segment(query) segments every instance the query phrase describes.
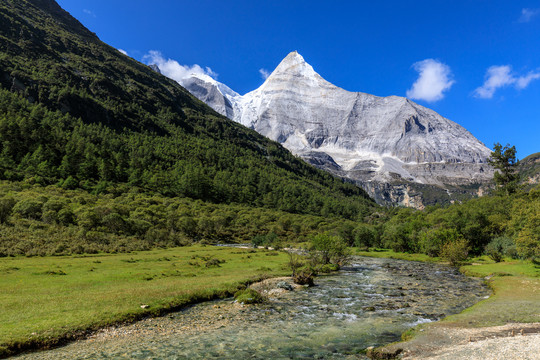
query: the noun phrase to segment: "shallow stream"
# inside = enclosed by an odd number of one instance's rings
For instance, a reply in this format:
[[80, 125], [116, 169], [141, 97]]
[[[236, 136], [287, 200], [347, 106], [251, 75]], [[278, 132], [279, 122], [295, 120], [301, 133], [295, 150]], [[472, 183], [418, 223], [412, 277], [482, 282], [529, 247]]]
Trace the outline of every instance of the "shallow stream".
[[341, 270], [339, 274], [317, 278], [315, 287], [288, 292], [267, 304], [258, 306], [244, 306], [225, 300], [201, 304], [161, 318], [145, 320], [131, 325], [105, 330], [86, 340], [79, 341], [58, 349], [24, 355], [19, 358], [27, 359], [234, 359], [323, 359], [364, 358], [360, 351], [370, 346], [378, 346], [399, 340], [402, 333], [417, 324], [439, 320], [448, 315], [457, 313], [488, 296], [491, 292], [477, 279], [467, 278], [451, 268], [439, 265], [388, 259], [356, 257], [351, 265]]

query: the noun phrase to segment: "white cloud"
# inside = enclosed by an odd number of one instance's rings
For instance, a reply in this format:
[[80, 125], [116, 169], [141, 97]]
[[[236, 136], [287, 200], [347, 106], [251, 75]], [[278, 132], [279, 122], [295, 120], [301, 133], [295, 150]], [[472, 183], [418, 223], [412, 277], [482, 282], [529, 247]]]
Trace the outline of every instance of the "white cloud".
[[126, 51], [122, 49], [117, 49], [119, 52], [127, 56], [129, 56], [127, 52], [128, 51]]
[[498, 88], [506, 86], [511, 84], [514, 82], [513, 78], [511, 74], [511, 67], [507, 65], [502, 66], [491, 66], [487, 71], [485, 76], [485, 80], [483, 85], [475, 90], [475, 96], [482, 98], [492, 98], [495, 92]]
[[88, 9], [83, 9], [83, 12], [86, 14], [91, 16], [95, 18], [96, 16], [96, 14], [92, 11]]
[[444, 92], [450, 89], [450, 88], [455, 82], [452, 78], [450, 67], [434, 59], [427, 59], [413, 64], [413, 68], [419, 73], [419, 77], [413, 84], [411, 89], [407, 90], [406, 94], [410, 99], [423, 100], [430, 102], [441, 100], [444, 96]]
[[516, 85], [515, 83], [516, 88], [521, 89], [519, 90], [526, 88], [532, 80], [540, 79], [540, 72], [531, 72], [525, 76], [521, 76], [516, 79]]
[[529, 22], [535, 17], [540, 14], [540, 9], [535, 9], [523, 8], [521, 12], [521, 15], [518, 21], [522, 23], [526, 23]]
[[267, 70], [263, 68], [262, 68], [258, 70], [260, 71], [259, 72], [262, 78], [265, 80], [269, 77], [271, 73]]
[[517, 76], [512, 73], [512, 69], [510, 65], [503, 65], [501, 66], [491, 66], [486, 72], [484, 84], [474, 91], [475, 96], [480, 98], [489, 99], [493, 97], [497, 89], [511, 85], [520, 90], [526, 88], [532, 80], [540, 79], [540, 72], [530, 72], [526, 75], [522, 76]]
[[170, 59], [165, 59], [161, 52], [153, 50], [144, 56], [143, 59], [148, 65], [154, 64], [158, 66], [162, 74], [182, 84], [185, 79], [189, 78], [192, 74], [203, 75], [207, 76], [213, 79], [216, 79], [218, 74], [213, 71], [208, 67], [203, 68], [196, 64], [191, 66], [179, 64], [177, 61]]

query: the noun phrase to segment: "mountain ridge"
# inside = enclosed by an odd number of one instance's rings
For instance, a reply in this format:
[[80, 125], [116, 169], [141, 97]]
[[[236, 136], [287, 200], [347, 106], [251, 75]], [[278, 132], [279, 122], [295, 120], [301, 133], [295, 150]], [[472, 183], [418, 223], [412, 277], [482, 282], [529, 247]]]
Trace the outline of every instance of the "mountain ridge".
[[[387, 202], [371, 189], [378, 184], [434, 185], [441, 188], [441, 194], [447, 193], [448, 186], [477, 185], [486, 184], [491, 178], [492, 168], [486, 163], [491, 151], [463, 127], [441, 116], [434, 111], [399, 96], [380, 97], [362, 92], [349, 92], [330, 83], [322, 77], [295, 51], [287, 55], [259, 88], [244, 95], [230, 95], [221, 93], [225, 111], [208, 97], [203, 99], [212, 107], [234, 120], [280, 143], [309, 162], [340, 176], [356, 181], [381, 202]], [[205, 83], [201, 80], [198, 86], [210, 94], [217, 81]], [[190, 84], [186, 83], [185, 88], [192, 91]], [[201, 99], [200, 92], [192, 92]]]

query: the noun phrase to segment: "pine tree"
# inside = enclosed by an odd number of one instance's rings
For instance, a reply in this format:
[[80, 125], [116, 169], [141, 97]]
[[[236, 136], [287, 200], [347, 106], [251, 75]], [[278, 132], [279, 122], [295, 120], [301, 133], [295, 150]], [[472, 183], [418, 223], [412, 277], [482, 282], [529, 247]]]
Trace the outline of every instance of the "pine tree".
[[496, 184], [502, 192], [508, 195], [515, 193], [518, 187], [519, 174], [517, 172], [517, 167], [519, 162], [516, 158], [516, 150], [515, 146], [510, 147], [509, 143], [504, 147], [499, 143], [494, 143], [494, 150], [487, 162], [496, 169], [494, 176], [494, 180]]

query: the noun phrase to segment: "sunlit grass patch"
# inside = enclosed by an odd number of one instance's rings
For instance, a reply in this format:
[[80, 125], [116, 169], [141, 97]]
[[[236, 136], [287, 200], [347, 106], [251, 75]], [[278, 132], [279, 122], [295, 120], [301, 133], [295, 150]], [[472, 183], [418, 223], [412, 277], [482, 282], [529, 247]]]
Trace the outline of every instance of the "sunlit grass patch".
[[396, 252], [392, 250], [388, 249], [370, 249], [370, 251], [365, 251], [355, 247], [354, 255], [382, 258], [387, 258], [405, 260], [411, 261], [434, 262], [438, 262], [441, 260], [437, 257], [431, 257], [425, 254], [404, 253], [400, 252]]
[[0, 315], [0, 348], [14, 349], [20, 346], [51, 344], [68, 334], [146, 316], [158, 315], [191, 303], [231, 295], [247, 282], [269, 276], [285, 275], [286, 254], [280, 253], [267, 257], [267, 250], [255, 251], [245, 249], [223, 248], [208, 246], [194, 246], [125, 254], [104, 254], [81, 256], [51, 257], [30, 257], [0, 258], [0, 301], [2, 308]]
[[461, 271], [470, 276], [484, 277], [494, 293], [490, 298], [479, 303], [459, 314], [448, 317], [444, 322], [455, 324], [459, 326], [473, 326], [477, 327], [501, 325], [514, 322], [520, 323], [540, 322], [540, 271], [537, 265], [530, 261], [505, 259], [505, 262], [480, 264], [476, 262], [472, 265], [462, 266]]

